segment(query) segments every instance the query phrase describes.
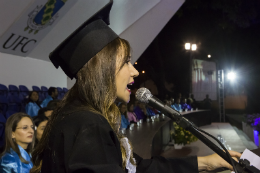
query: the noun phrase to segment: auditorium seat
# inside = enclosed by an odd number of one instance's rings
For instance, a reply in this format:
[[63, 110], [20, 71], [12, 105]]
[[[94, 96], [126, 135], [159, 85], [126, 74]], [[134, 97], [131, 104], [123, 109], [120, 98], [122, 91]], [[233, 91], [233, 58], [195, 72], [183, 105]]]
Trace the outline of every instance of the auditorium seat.
[[6, 119], [4, 115], [5, 114], [0, 113], [0, 122], [6, 123]]
[[19, 90], [17, 86], [13, 85], [9, 85], [9, 93], [11, 93], [11, 94], [16, 96], [19, 97]]
[[0, 96], [0, 113], [5, 114], [8, 108], [8, 102], [6, 97], [1, 95]]
[[6, 116], [6, 120], [12, 115], [15, 113], [20, 112], [18, 111], [8, 110], [6, 113], [5, 118]]
[[19, 85], [19, 89], [20, 93], [24, 93], [22, 94], [27, 95], [29, 94], [29, 90], [26, 86], [22, 85]]
[[25, 108], [27, 101], [29, 93], [29, 89], [25, 86], [23, 85], [19, 85], [19, 89], [20, 93], [19, 91], [19, 97], [22, 103], [21, 111], [24, 112], [25, 110]]
[[37, 91], [39, 94], [41, 92], [40, 88], [37, 86], [32, 86], [33, 91]]
[[63, 92], [62, 88], [58, 87], [57, 88], [58, 94], [58, 98], [60, 101], [63, 97], [62, 92], [63, 94]]
[[17, 111], [17, 112], [21, 111], [22, 102], [21, 101], [19, 97], [15, 95], [12, 95], [12, 93], [8, 93], [8, 99], [7, 97], [8, 105], [8, 110]]
[[64, 93], [67, 93], [68, 91], [68, 89], [64, 87], [63, 90]]
[[6, 119], [3, 114], [0, 113], [0, 147], [1, 149], [4, 145], [5, 139], [4, 141], [5, 138], [5, 134], [4, 136], [5, 131], [5, 127]]
[[8, 93], [8, 89], [5, 85], [1, 84], [0, 85], [0, 95], [6, 97], [7, 98]]
[[44, 86], [41, 86], [41, 90], [43, 98], [45, 99], [48, 95], [48, 88]]

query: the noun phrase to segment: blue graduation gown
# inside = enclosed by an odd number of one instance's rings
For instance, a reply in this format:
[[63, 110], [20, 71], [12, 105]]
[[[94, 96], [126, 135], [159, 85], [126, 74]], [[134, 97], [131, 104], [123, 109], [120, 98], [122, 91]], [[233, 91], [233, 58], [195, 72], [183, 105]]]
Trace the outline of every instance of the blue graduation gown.
[[38, 103], [33, 102], [29, 102], [26, 106], [25, 109], [26, 113], [32, 117], [39, 115], [38, 114], [38, 112], [40, 108], [37, 104]]
[[0, 172], [3, 173], [29, 173], [31, 168], [33, 167], [33, 164], [32, 164], [30, 155], [20, 146], [18, 145], [21, 155], [25, 160], [29, 162], [29, 164], [28, 164], [21, 162], [21, 161], [17, 153], [12, 149], [10, 149], [10, 153], [8, 152], [4, 154], [0, 160]]
[[136, 115], [139, 120], [141, 119], [145, 119], [146, 116], [145, 115], [141, 109], [137, 106], [134, 110], [134, 111]]
[[47, 107], [48, 103], [52, 100], [54, 99], [52, 98], [49, 94], [41, 104], [41, 106], [42, 108]]
[[182, 108], [180, 104], [174, 104], [174, 108], [178, 111], [180, 111]]
[[146, 109], [147, 110], [147, 114], [150, 116], [155, 116], [155, 114], [152, 109], [151, 110], [148, 106]]
[[121, 128], [125, 128], [126, 129], [129, 125], [130, 124], [128, 120], [129, 119], [126, 119], [124, 115], [121, 115]]
[[181, 105], [182, 109], [185, 110], [186, 109], [191, 110], [191, 106], [186, 103], [182, 104]]

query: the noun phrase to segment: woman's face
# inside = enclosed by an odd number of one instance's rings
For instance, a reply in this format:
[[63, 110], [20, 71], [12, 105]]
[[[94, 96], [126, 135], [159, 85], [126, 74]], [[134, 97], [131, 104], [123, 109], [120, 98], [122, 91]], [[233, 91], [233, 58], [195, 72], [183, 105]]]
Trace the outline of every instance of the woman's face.
[[27, 149], [27, 146], [33, 141], [34, 133], [34, 127], [32, 122], [30, 118], [26, 117], [23, 117], [19, 123], [18, 123], [15, 131], [13, 132], [12, 133], [12, 138], [15, 139], [16, 143], [22, 147], [22, 148]]
[[129, 89], [128, 89], [127, 85], [131, 85], [134, 83], [134, 79], [133, 78], [138, 76], [139, 74], [139, 73], [133, 66], [130, 61], [130, 59], [128, 59], [120, 70], [119, 70], [121, 62], [119, 57], [117, 57], [117, 69], [116, 79], [117, 95], [117, 99], [126, 103], [128, 103], [130, 99], [131, 90]]
[[122, 105], [120, 111], [122, 112], [120, 113], [125, 113], [126, 111], [126, 105]]
[[50, 119], [53, 112], [53, 110], [49, 110], [45, 112], [45, 116]]
[[42, 122], [38, 125], [36, 133], [36, 137], [39, 142], [41, 138], [45, 128], [48, 121], [49, 120], [46, 120]]
[[36, 102], [39, 98], [39, 97], [37, 92], [33, 92], [30, 98], [33, 102]]

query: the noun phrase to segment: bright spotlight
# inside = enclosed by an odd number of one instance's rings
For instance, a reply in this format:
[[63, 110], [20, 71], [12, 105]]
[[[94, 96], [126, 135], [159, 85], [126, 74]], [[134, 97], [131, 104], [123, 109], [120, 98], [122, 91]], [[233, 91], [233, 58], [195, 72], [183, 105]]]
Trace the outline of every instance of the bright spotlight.
[[192, 44], [192, 51], [196, 51], [197, 47], [197, 45], [196, 44]]
[[185, 49], [188, 50], [190, 50], [191, 46], [191, 44], [190, 43], [186, 43], [185, 45]]
[[209, 53], [208, 58], [211, 58], [211, 55]]
[[227, 74], [227, 78], [230, 80], [232, 80], [236, 79], [236, 74], [234, 72], [230, 72]]
[[145, 73], [145, 71], [142, 71], [142, 73]]
[[134, 63], [137, 64], [137, 62]]

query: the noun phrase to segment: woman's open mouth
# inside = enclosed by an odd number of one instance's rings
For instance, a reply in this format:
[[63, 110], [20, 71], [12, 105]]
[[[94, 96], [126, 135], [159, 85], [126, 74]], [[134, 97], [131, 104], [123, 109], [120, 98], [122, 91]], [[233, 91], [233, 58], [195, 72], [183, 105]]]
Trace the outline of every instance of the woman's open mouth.
[[132, 88], [131, 87], [134, 82], [135, 81], [132, 82], [126, 85], [128, 86], [126, 88], [129, 93], [131, 93], [131, 89], [128, 88]]

